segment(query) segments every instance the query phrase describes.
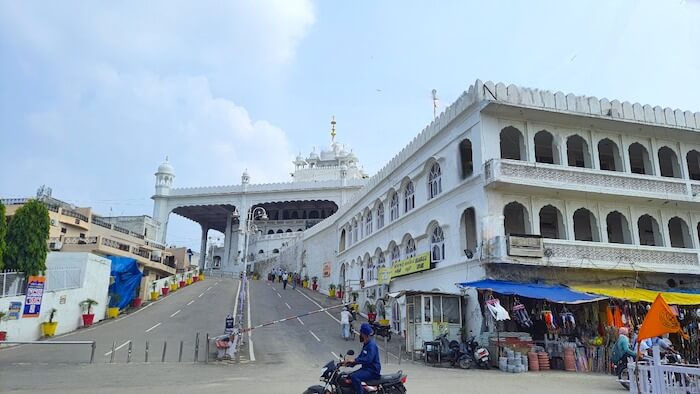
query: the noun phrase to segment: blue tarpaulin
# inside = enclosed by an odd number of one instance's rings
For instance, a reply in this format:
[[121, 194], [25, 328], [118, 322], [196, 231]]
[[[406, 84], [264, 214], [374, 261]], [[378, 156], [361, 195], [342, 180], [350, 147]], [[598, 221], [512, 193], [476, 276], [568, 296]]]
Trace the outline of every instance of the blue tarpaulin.
[[138, 263], [134, 258], [130, 258], [117, 256], [106, 256], [111, 262], [111, 276], [114, 277], [114, 281], [109, 288], [109, 295], [117, 294], [119, 299], [117, 303], [111, 296], [109, 307], [119, 307], [120, 310], [129, 305], [133, 299], [136, 292], [140, 285], [143, 274], [138, 268]]
[[531, 283], [522, 283], [488, 279], [472, 282], [457, 283], [457, 286], [464, 288], [475, 288], [481, 290], [490, 290], [497, 293], [508, 295], [516, 295], [529, 298], [538, 299], [544, 299], [555, 303], [576, 304], [597, 301], [608, 297], [603, 297], [595, 296], [585, 293], [574, 291], [567, 287], [559, 285], [551, 285]]

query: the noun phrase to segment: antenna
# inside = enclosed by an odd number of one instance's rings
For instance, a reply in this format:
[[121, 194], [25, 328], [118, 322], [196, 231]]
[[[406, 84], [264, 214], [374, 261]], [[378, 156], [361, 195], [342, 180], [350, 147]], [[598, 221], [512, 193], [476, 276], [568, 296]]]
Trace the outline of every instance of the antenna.
[[433, 110], [434, 118], [436, 118], [437, 113], [437, 109], [439, 106], [439, 99], [437, 95], [437, 90], [435, 89], [432, 90]]

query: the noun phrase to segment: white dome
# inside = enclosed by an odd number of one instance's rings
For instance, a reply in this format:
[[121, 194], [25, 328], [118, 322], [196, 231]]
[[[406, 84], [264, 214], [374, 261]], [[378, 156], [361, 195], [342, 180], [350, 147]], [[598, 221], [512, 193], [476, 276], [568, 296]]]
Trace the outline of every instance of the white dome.
[[318, 154], [317, 154], [314, 149], [310, 154], [309, 156], [309, 160], [318, 160], [319, 158]]
[[304, 159], [301, 155], [297, 155], [296, 157], [296, 161], [299, 162], [303, 162], [304, 160]]
[[170, 174], [174, 174], [174, 169], [170, 163], [168, 162], [167, 157], [166, 159], [158, 168], [158, 173]]
[[321, 155], [321, 160], [334, 160], [335, 158], [335, 153], [333, 150], [327, 149], [329, 150], [322, 150]]

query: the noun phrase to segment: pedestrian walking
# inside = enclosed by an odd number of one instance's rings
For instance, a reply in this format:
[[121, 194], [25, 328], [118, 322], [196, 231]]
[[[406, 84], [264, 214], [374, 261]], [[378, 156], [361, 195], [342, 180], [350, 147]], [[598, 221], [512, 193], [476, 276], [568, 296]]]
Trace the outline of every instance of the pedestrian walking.
[[297, 273], [293, 273], [292, 278], [292, 284], [294, 291], [296, 288], [298, 279], [298, 275]]
[[347, 341], [350, 337], [350, 321], [352, 318], [352, 316], [347, 307], [343, 307], [343, 309], [341, 312], [341, 320], [340, 318], [341, 326], [341, 334], [343, 338]]
[[288, 276], [287, 272], [284, 272], [282, 275], [283, 290], [284, 288], [286, 291], [286, 287], [288, 282]]

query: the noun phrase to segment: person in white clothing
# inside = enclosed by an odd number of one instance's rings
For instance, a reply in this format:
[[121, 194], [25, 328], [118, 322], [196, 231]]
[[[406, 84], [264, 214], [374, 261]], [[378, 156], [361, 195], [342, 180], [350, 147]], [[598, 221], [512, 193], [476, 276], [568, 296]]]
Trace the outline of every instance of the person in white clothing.
[[341, 320], [340, 318], [341, 326], [341, 333], [343, 337], [346, 341], [350, 338], [350, 322], [352, 318], [352, 314], [349, 312], [347, 307], [343, 307], [343, 309], [341, 312]]
[[286, 289], [286, 288], [288, 281], [288, 275], [286, 271], [282, 274], [283, 289], [287, 290]]

